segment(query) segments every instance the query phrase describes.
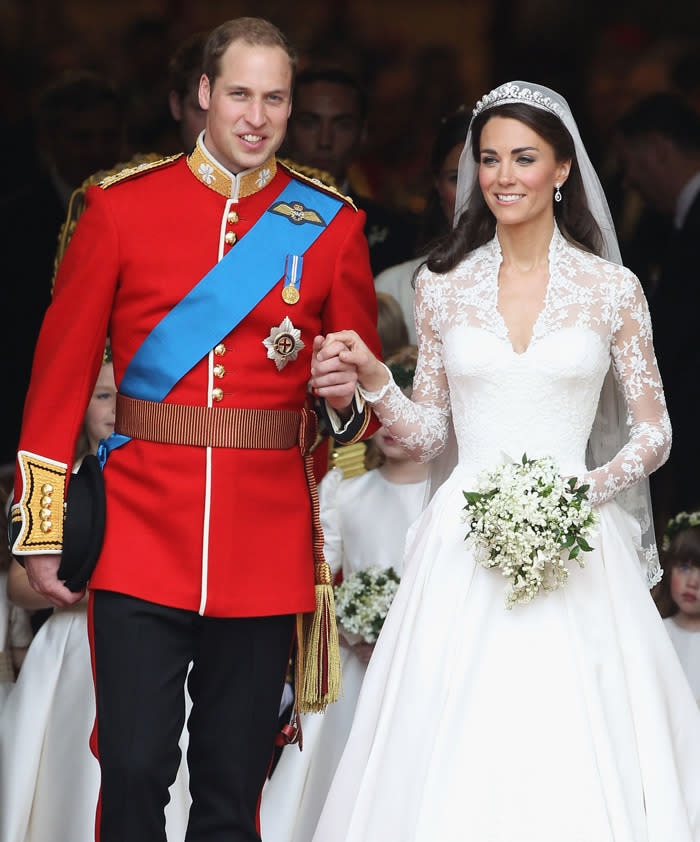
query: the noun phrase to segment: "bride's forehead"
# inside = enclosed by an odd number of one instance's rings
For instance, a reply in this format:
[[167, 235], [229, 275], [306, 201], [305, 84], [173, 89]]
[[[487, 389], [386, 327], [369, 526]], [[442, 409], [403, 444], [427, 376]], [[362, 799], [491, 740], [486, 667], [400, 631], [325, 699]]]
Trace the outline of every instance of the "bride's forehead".
[[518, 147], [524, 144], [531, 145], [535, 141], [539, 144], [547, 142], [535, 130], [523, 122], [515, 118], [498, 115], [494, 115], [487, 120], [482, 129], [480, 139], [481, 146], [497, 143], [501, 145], [509, 145], [514, 142]]

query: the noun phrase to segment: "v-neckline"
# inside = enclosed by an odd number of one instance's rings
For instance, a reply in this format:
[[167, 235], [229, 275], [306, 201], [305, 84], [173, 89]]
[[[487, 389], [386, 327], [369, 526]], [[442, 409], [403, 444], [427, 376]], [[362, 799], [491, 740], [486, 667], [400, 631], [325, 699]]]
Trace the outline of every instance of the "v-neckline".
[[527, 354], [536, 338], [537, 330], [546, 310], [548, 309], [550, 296], [554, 275], [554, 247], [557, 231], [556, 226], [548, 249], [548, 277], [541, 306], [532, 324], [529, 339], [523, 351], [517, 351], [513, 344], [511, 331], [499, 307], [499, 296], [500, 292], [499, 275], [503, 260], [503, 255], [497, 235], [494, 236], [495, 244], [495, 255], [493, 281], [493, 304], [495, 312], [505, 334], [505, 338], [513, 354], [520, 357]]

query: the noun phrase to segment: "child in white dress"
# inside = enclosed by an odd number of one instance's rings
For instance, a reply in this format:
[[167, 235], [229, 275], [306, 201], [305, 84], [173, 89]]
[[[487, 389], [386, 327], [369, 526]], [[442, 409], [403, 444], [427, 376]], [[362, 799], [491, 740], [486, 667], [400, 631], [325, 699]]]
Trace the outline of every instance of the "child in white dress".
[[[95, 702], [87, 628], [87, 597], [71, 607], [57, 609], [41, 627], [30, 645], [18, 679], [0, 713], [0, 841], [8, 842], [92, 842], [95, 835], [95, 817], [100, 785], [99, 764], [90, 750], [89, 741], [95, 718]], [[94, 389], [76, 451], [76, 470], [85, 454], [96, 452], [100, 439], [107, 438], [114, 429], [116, 390], [111, 359], [107, 353]], [[186, 770], [181, 767], [167, 810], [169, 842], [181, 842], [184, 838], [189, 803]], [[32, 588], [24, 569], [13, 559], [9, 572], [8, 595], [12, 602], [30, 611], [52, 606]]]
[[[347, 577], [354, 572], [368, 567], [393, 568], [401, 576], [404, 543], [408, 529], [421, 510], [426, 489], [427, 465], [415, 462], [382, 427], [372, 438], [365, 460], [367, 472], [344, 480], [339, 469], [330, 470], [319, 485], [320, 512], [324, 535], [324, 554], [335, 576]], [[360, 688], [374, 644], [362, 642], [351, 644], [343, 637], [343, 628], [339, 626], [344, 695], [321, 716], [310, 714], [302, 717], [303, 751], [292, 745], [283, 750], [281, 758], [263, 792], [261, 807], [261, 831], [264, 842], [309, 842], [318, 820], [329, 786], [349, 733]], [[402, 370], [407, 388], [415, 367], [417, 353], [414, 346], [397, 350], [386, 361], [397, 373]]]
[[[0, 541], [0, 712], [13, 686], [33, 635], [29, 613], [11, 602], [6, 595], [11, 557], [8, 544]], [[10, 489], [11, 485], [9, 478], [2, 476], [0, 480], [0, 534], [6, 534], [7, 528]]]
[[664, 537], [664, 563], [665, 575], [656, 590], [654, 596], [667, 629], [685, 672], [694, 695], [700, 706], [700, 512], [681, 512], [669, 521]]

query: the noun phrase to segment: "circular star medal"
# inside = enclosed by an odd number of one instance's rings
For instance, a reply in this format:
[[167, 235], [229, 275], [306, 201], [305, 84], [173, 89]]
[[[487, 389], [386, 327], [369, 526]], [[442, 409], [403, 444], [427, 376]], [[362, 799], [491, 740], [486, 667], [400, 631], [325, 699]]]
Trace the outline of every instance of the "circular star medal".
[[300, 294], [297, 288], [293, 284], [289, 284], [284, 286], [281, 294], [283, 299], [287, 304], [292, 305], [298, 302]]

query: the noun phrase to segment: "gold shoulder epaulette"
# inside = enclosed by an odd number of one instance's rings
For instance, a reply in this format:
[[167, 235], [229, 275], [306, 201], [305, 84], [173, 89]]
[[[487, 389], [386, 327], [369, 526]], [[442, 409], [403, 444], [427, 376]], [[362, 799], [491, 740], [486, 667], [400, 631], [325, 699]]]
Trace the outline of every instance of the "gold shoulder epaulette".
[[296, 163], [288, 159], [277, 159], [277, 163], [292, 176], [321, 190], [334, 196], [356, 211], [357, 207], [351, 198], [338, 190], [335, 180], [328, 172]]
[[165, 157], [152, 161], [146, 160], [134, 166], [130, 166], [108, 175], [98, 182], [101, 188], [105, 189], [117, 183], [167, 165], [171, 164], [184, 155], [184, 153], [177, 153], [177, 154]]
[[89, 187], [104, 182], [126, 172], [134, 173], [143, 171], [144, 165], [157, 165], [177, 159], [179, 155], [172, 156], [165, 158], [160, 153], [139, 153], [128, 161], [118, 163], [108, 170], [101, 170], [92, 174], [82, 182], [80, 186], [71, 194], [67, 216], [62, 226], [58, 237], [57, 250], [54, 260], [54, 269], [51, 284], [52, 294], [58, 268], [70, 240], [74, 232], [79, 218], [85, 208], [85, 193]]

